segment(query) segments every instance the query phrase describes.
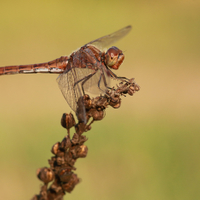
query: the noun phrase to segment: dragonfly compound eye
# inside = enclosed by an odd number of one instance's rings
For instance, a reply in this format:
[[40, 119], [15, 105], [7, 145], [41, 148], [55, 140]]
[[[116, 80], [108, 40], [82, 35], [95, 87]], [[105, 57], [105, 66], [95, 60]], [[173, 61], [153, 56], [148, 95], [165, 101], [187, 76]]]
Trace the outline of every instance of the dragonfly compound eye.
[[105, 56], [105, 64], [109, 67], [113, 69], [118, 69], [122, 62], [123, 62], [124, 58], [124, 56], [121, 50], [120, 50], [116, 47], [112, 46], [114, 47], [109, 48], [106, 53]]

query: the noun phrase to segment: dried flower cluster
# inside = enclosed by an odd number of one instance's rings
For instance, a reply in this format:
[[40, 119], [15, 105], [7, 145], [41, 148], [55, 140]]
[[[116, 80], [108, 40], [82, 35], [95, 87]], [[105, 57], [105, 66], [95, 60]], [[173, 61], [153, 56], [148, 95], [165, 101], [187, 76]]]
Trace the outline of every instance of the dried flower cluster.
[[[104, 96], [100, 96], [91, 99], [88, 95], [80, 98], [78, 104], [78, 108], [81, 106], [83, 101], [86, 109], [86, 120], [87, 122], [92, 118], [91, 122], [88, 124], [83, 123], [83, 114], [77, 108], [77, 117], [79, 121], [76, 125], [75, 119], [72, 114], [63, 114], [61, 121], [62, 126], [67, 129], [68, 135], [61, 141], [54, 144], [51, 151], [54, 155], [49, 161], [50, 166], [49, 168], [45, 167], [37, 170], [37, 176], [44, 184], [41, 188], [39, 195], [35, 195], [31, 200], [62, 200], [67, 191], [69, 194], [79, 182], [79, 178], [77, 176], [73, 171], [77, 169], [74, 166], [77, 159], [79, 158], [83, 158], [87, 156], [88, 148], [83, 144], [88, 139], [81, 134], [91, 129], [91, 124], [95, 121], [100, 120], [104, 118], [104, 111], [107, 107], [109, 105], [115, 108], [119, 108], [121, 104], [121, 96], [128, 94], [132, 96], [136, 91], [139, 91], [139, 87], [134, 81], [134, 79], [130, 79], [129, 81], [124, 81], [119, 84], [115, 90], [115, 88], [108, 90]], [[73, 126], [75, 128], [75, 132], [71, 140], [70, 138], [70, 130]], [[48, 184], [51, 182], [53, 183], [48, 187]]]

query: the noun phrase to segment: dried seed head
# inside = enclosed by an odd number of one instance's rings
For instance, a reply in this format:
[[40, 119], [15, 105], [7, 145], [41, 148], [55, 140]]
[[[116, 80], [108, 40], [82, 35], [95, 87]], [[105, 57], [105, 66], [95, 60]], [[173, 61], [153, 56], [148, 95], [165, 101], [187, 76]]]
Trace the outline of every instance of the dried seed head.
[[79, 141], [80, 146], [82, 144], [88, 140], [86, 137], [87, 136], [81, 135]]
[[136, 88], [132, 85], [129, 87], [129, 91], [130, 90], [134, 91], [135, 89]]
[[70, 179], [73, 173], [71, 170], [71, 168], [63, 168], [65, 169], [61, 169], [58, 173], [58, 175], [61, 181], [64, 182], [68, 182]]
[[83, 98], [84, 98], [84, 103], [86, 110], [90, 109], [92, 105], [92, 101], [89, 96], [88, 94], [85, 94]]
[[70, 141], [74, 144], [78, 144], [79, 140], [79, 136], [76, 132], [73, 136], [72, 140]]
[[51, 150], [51, 152], [55, 155], [57, 155], [59, 151], [60, 142], [58, 142], [54, 144]]
[[112, 99], [109, 103], [109, 105], [113, 107], [114, 108], [119, 108], [121, 105], [121, 99], [119, 98], [117, 99], [115, 100], [117, 101], [112, 101]]
[[135, 88], [132, 86], [130, 86], [128, 92], [128, 94], [132, 96], [135, 92]]
[[71, 148], [71, 142], [69, 136], [66, 136], [62, 141], [60, 144], [60, 148], [65, 149], [63, 150], [67, 150], [70, 146]]
[[69, 165], [73, 167], [74, 168], [72, 169], [76, 169], [76, 168], [72, 166], [74, 166], [76, 160], [74, 159], [70, 159], [68, 162]]
[[64, 157], [57, 157], [56, 160], [57, 165], [59, 165], [59, 166], [65, 163]]
[[[95, 102], [96, 106], [98, 109], [99, 110], [103, 110], [107, 107], [108, 103], [108, 102], [107, 98], [101, 96], [96, 98], [95, 97]], [[110, 97], [109, 93], [108, 96]]]
[[70, 114], [64, 113], [61, 119], [61, 125], [65, 128], [69, 130], [71, 127], [75, 126], [76, 122], [75, 124], [75, 121], [74, 117], [71, 112]]
[[139, 91], [140, 89], [139, 85], [135, 84], [135, 88], [134, 86], [135, 90], [135, 91]]
[[82, 157], [82, 158], [87, 156], [88, 149], [87, 146], [83, 145], [81, 145], [77, 150], [77, 157]]
[[79, 180], [76, 174], [72, 174], [72, 175], [68, 183], [63, 184], [62, 186], [65, 191], [69, 193], [74, 189], [75, 185], [79, 183]]
[[76, 152], [75, 145], [74, 147], [70, 148], [70, 153], [71, 151], [72, 158], [76, 158]]
[[92, 116], [94, 121], [102, 120], [104, 117], [104, 111], [100, 109], [100, 110], [95, 109], [91, 109], [89, 115], [90, 113], [91, 118]]
[[60, 184], [58, 184], [55, 180], [50, 187], [49, 189], [54, 191], [56, 193], [62, 193], [63, 191], [62, 190], [62, 186], [61, 188]]
[[40, 198], [38, 199], [47, 199], [47, 184], [45, 184], [41, 187], [40, 194]]
[[128, 90], [128, 93], [131, 97], [134, 93], [134, 91], [130, 90]]
[[37, 177], [42, 181], [45, 183], [47, 183], [51, 182], [54, 178], [54, 174], [52, 170], [49, 168], [45, 167], [43, 168], [39, 168], [37, 171]]

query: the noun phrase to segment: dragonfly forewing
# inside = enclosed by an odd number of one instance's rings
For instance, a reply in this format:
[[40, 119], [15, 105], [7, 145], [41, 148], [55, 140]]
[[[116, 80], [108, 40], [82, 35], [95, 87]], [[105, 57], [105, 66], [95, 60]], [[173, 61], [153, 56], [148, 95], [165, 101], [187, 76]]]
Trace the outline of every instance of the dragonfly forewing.
[[87, 44], [91, 44], [97, 47], [102, 50], [106, 50], [104, 49], [106, 48], [114, 43], [124, 37], [130, 32], [132, 28], [131, 26], [126, 26], [128, 27], [125, 27], [115, 32], [110, 34], [97, 39], [90, 42]]

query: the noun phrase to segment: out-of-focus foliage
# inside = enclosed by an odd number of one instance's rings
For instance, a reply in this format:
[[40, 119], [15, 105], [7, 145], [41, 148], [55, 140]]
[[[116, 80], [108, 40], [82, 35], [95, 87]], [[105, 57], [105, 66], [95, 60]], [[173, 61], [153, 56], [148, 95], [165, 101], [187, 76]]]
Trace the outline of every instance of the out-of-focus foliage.
[[[200, 173], [199, 145], [200, 137], [200, 66], [200, 1], [179, 0], [167, 1], [75, 1], [0, 1], [0, 66], [19, 64], [28, 64], [49, 61], [64, 55], [68, 55], [83, 44], [102, 36], [113, 32], [129, 24], [133, 26], [131, 33], [116, 44], [125, 53], [125, 61], [121, 67], [116, 73], [121, 76], [134, 77], [137, 83], [141, 86], [141, 90], [132, 97], [123, 98], [121, 108], [116, 110], [111, 108], [107, 109], [105, 119], [94, 124], [91, 131], [86, 134], [89, 139], [87, 143], [89, 150], [88, 157], [78, 161], [76, 174], [83, 179], [71, 194], [66, 196], [65, 199], [105, 199], [172, 200], [200, 199]], [[1, 143], [0, 152], [1, 161], [0, 170], [1, 199], [29, 199], [38, 192], [40, 183], [35, 174], [36, 169], [48, 165], [47, 160], [51, 155], [50, 150], [52, 145], [63, 138], [66, 132], [60, 125], [60, 119], [63, 112], [71, 112], [62, 95], [55, 80], [57, 76], [48, 74], [38, 74], [36, 75], [13, 75], [0, 77], [0, 139]]]

